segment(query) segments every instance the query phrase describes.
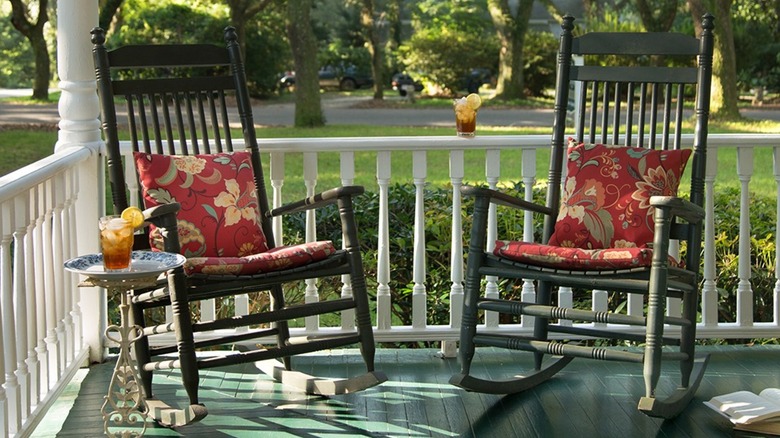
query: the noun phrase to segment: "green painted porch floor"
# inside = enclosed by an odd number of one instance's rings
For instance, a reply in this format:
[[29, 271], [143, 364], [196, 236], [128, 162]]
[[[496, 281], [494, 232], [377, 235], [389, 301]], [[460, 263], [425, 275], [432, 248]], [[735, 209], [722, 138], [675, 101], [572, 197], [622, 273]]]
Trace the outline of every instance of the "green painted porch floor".
[[[201, 373], [200, 401], [208, 407], [209, 415], [199, 423], [173, 430], [149, 422], [145, 436], [230, 437], [343, 437], [347, 436], [406, 437], [448, 437], [461, 436], [484, 437], [708, 437], [735, 436], [729, 422], [701, 403], [713, 396], [738, 390], [759, 391], [766, 387], [780, 387], [780, 346], [702, 346], [698, 351], [711, 353], [710, 364], [695, 399], [677, 419], [665, 421], [643, 415], [635, 408], [643, 388], [642, 365], [577, 359], [551, 380], [522, 394], [503, 396], [470, 393], [448, 384], [449, 377], [458, 370], [457, 359], [440, 359], [432, 349], [378, 349], [377, 369], [384, 371], [390, 380], [381, 385], [362, 392], [329, 398], [307, 396], [276, 383], [251, 364], [206, 370]], [[32, 435], [36, 437], [103, 437], [100, 409], [113, 368], [113, 361], [91, 367], [61, 397]], [[302, 371], [326, 376], [344, 376], [344, 371], [358, 373], [362, 367], [356, 350], [335, 350], [296, 358], [293, 364]], [[512, 375], [531, 363], [531, 354], [483, 348], [478, 350], [474, 370], [496, 376]], [[177, 373], [156, 373], [154, 380], [158, 397], [184, 403], [186, 398], [178, 386]], [[669, 391], [675, 387], [679, 374], [675, 366], [669, 366], [669, 379], [662, 379], [659, 392]]]

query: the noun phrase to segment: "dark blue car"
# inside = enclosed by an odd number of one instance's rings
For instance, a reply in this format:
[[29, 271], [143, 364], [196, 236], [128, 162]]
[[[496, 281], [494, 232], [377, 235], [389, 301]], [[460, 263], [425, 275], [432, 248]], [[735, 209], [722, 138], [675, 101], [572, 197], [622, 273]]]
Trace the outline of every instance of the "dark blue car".
[[[365, 87], [369, 87], [373, 85], [373, 79], [370, 74], [361, 72], [356, 66], [353, 65], [343, 68], [332, 66], [326, 66], [320, 69], [318, 73], [319, 77], [319, 84], [321, 88], [337, 88], [343, 91], [349, 91]], [[289, 71], [284, 74], [280, 80], [280, 87], [287, 88], [294, 86], [295, 82], [295, 71]]]

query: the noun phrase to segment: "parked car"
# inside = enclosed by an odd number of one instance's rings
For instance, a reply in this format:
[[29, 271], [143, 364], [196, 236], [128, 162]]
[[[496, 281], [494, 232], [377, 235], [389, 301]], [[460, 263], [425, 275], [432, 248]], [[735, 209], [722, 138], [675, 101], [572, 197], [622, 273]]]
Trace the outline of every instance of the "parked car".
[[[373, 79], [370, 74], [362, 73], [356, 66], [353, 65], [343, 68], [332, 66], [326, 66], [321, 68], [318, 73], [319, 79], [319, 84], [321, 88], [337, 88], [343, 91], [347, 91], [365, 87], [369, 87], [373, 85]], [[280, 87], [287, 88], [294, 86], [295, 82], [295, 71], [288, 71], [280, 78]]]
[[478, 93], [480, 88], [482, 85], [492, 83], [493, 77], [491, 70], [484, 68], [473, 68], [463, 80], [463, 88], [469, 93]]
[[413, 85], [415, 92], [419, 92], [423, 90], [423, 86], [420, 82], [415, 80], [409, 75], [405, 73], [398, 73], [393, 76], [391, 82], [392, 88], [394, 91], [398, 91], [400, 96], [405, 97], [407, 94], [407, 87]]

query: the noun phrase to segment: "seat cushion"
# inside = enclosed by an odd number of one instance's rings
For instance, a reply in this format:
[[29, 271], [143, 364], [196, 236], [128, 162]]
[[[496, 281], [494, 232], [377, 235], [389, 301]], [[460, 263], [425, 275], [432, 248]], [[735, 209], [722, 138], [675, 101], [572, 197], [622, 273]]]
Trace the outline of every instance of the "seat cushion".
[[[641, 267], [650, 267], [653, 253], [652, 249], [647, 247], [631, 247], [600, 249], [587, 249], [556, 246], [516, 241], [497, 241], [494, 251], [494, 255], [530, 265], [541, 266], [557, 269], [580, 270], [602, 270], [627, 269]], [[670, 255], [669, 260], [669, 266], [680, 266], [679, 262]]]
[[[189, 257], [242, 257], [267, 251], [266, 239], [261, 228], [256, 188], [249, 152], [238, 152], [185, 156], [133, 153], [146, 207], [175, 202], [181, 203], [181, 209], [177, 215], [179, 238], [183, 256]], [[150, 235], [151, 247], [162, 250], [162, 238], [158, 230], [153, 229]]]
[[652, 243], [654, 231], [653, 209], [649, 203], [650, 197], [655, 195], [676, 196], [678, 187], [691, 150], [657, 150], [619, 146], [577, 143], [570, 139], [567, 163], [567, 172], [558, 217], [548, 245], [587, 249], [623, 248], [635, 246], [643, 248]]
[[189, 275], [197, 274], [216, 275], [249, 275], [294, 268], [324, 259], [335, 253], [336, 249], [331, 241], [319, 241], [291, 246], [276, 247], [265, 252], [241, 257], [198, 257], [188, 258], [184, 266], [185, 272]]

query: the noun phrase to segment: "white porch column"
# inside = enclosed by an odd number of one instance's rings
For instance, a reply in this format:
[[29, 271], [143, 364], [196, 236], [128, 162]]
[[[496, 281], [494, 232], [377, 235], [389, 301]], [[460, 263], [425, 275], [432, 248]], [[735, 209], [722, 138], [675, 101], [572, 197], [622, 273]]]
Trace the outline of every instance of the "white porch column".
[[57, 11], [57, 69], [61, 94], [58, 107], [60, 116], [58, 141], [55, 147], [56, 152], [74, 144], [89, 146], [98, 151], [100, 139], [99, 104], [97, 98], [94, 67], [91, 48], [90, 30], [98, 24], [98, 0], [59, 0]]
[[[77, 243], [76, 248], [78, 254], [96, 253], [98, 249], [97, 219], [104, 211], [105, 196], [103, 170], [100, 152], [102, 143], [100, 134], [99, 107], [96, 90], [94, 66], [91, 51], [90, 30], [98, 24], [98, 0], [59, 0], [57, 10], [57, 69], [61, 94], [58, 107], [60, 115], [59, 136], [54, 151], [61, 151], [73, 146], [86, 147], [94, 150], [93, 159], [85, 161], [79, 170], [78, 195], [75, 208], [76, 214], [75, 222], [76, 236], [72, 236]], [[101, 362], [104, 358], [103, 335], [106, 324], [106, 300], [104, 291], [96, 288], [82, 288], [80, 301], [83, 318], [83, 330], [84, 338], [81, 342], [90, 347], [90, 362]]]

